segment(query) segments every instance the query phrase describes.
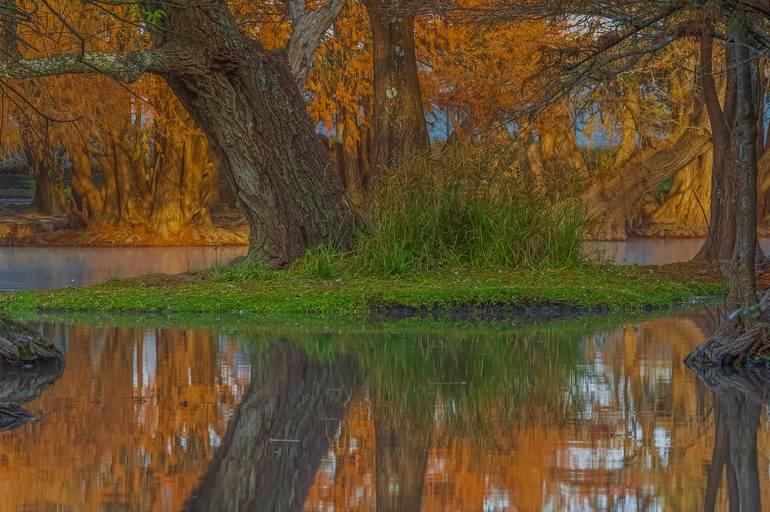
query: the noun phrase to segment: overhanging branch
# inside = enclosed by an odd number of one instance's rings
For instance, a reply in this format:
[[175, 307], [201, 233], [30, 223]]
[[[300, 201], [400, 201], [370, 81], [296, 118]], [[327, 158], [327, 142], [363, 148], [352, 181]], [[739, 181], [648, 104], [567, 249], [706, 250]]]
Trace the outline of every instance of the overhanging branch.
[[162, 73], [165, 68], [162, 64], [162, 54], [157, 50], [140, 50], [123, 54], [103, 52], [63, 54], [40, 58], [30, 59], [14, 59], [8, 58], [0, 59], [0, 77], [7, 79], [27, 79], [68, 74], [103, 74], [123, 83], [132, 83], [141, 77], [145, 73]]

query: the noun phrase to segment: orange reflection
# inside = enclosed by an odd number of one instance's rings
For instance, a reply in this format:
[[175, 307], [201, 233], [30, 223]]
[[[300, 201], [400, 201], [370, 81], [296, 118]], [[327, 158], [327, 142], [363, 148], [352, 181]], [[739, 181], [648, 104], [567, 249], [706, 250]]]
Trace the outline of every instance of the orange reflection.
[[117, 508], [121, 510], [179, 510], [204, 471], [249, 380], [248, 358], [235, 345], [218, 342], [216, 336], [206, 332], [159, 330], [73, 328], [67, 335], [67, 366], [61, 380], [26, 407], [42, 420], [0, 435], [0, 510], [70, 510], [85, 511]]
[[[702, 338], [707, 327], [702, 320], [684, 317], [654, 320], [594, 334], [581, 338], [581, 370], [574, 382], [553, 383], [552, 392], [564, 394], [563, 410], [548, 409], [534, 401], [514, 420], [502, 419], [496, 398], [484, 404], [486, 414], [478, 430], [459, 428], [443, 422], [441, 397], [436, 398], [437, 410], [424, 456], [419, 449], [412, 449], [402, 467], [420, 467], [425, 456], [422, 496], [407, 509], [427, 511], [504, 510], [702, 510], [714, 440], [713, 399], [680, 361]], [[305, 511], [372, 510], [377, 499], [378, 452], [377, 419], [372, 412], [382, 410], [371, 403], [376, 393], [361, 393], [350, 407], [327, 459], [336, 463], [322, 465], [306, 500]], [[758, 441], [759, 468], [767, 467], [768, 430], [761, 428]], [[766, 470], [760, 472], [761, 503], [770, 504], [770, 484]], [[719, 490], [717, 510], [727, 509], [727, 491]]]

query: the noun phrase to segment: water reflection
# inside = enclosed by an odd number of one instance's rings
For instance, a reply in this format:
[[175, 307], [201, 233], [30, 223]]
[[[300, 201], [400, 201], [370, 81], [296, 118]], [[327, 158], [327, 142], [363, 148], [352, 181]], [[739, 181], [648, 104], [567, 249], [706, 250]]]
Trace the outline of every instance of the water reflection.
[[763, 406], [770, 401], [770, 371], [766, 369], [751, 369], [739, 371], [713, 369], [698, 375], [713, 391], [715, 399], [714, 412], [715, 431], [712, 459], [708, 471], [707, 487], [704, 502], [704, 510], [714, 511], [720, 491], [725, 494], [730, 510], [751, 511], [761, 511], [762, 499], [758, 458], [758, 433]]
[[[658, 265], [690, 261], [703, 245], [704, 239], [700, 238], [633, 238], [628, 240], [618, 241], [591, 241], [586, 244], [586, 248], [589, 253], [597, 252], [617, 264], [624, 265]], [[766, 254], [770, 251], [770, 239], [765, 238], [758, 241]]]
[[614, 326], [562, 323], [523, 328], [406, 328], [396, 333], [375, 327], [343, 332], [285, 327], [232, 335], [201, 331], [46, 327], [66, 351], [68, 364], [61, 378], [25, 407], [40, 419], [0, 435], [0, 510], [305, 510], [309, 511], [354, 510], [442, 511], [447, 510], [727, 510], [740, 502], [742, 510], [757, 510], [768, 501], [768, 442], [765, 391], [746, 392], [747, 384], [713, 391], [680, 362], [711, 327], [707, 315], [693, 314]]
[[26, 407], [39, 419], [14, 431], [0, 433], [0, 510], [16, 511], [59, 510], [179, 510], [188, 494], [192, 491], [220, 443], [230, 416], [236, 408], [250, 379], [250, 358], [244, 348], [208, 332], [131, 329], [96, 329], [76, 327], [65, 329], [46, 329], [49, 335], [60, 334], [57, 342], [65, 348], [67, 365], [61, 379]]
[[209, 267], [218, 264], [224, 264], [246, 253], [247, 247], [148, 247], [88, 248], [18, 247], [0, 247], [0, 291], [73, 287], [99, 283], [115, 277], [127, 278], [140, 275], [161, 273], [177, 274]]
[[63, 369], [58, 363], [24, 369], [0, 367], [0, 432], [16, 429], [28, 422], [35, 419], [33, 415], [24, 409], [21, 405], [40, 396], [42, 392], [48, 388], [61, 376]]

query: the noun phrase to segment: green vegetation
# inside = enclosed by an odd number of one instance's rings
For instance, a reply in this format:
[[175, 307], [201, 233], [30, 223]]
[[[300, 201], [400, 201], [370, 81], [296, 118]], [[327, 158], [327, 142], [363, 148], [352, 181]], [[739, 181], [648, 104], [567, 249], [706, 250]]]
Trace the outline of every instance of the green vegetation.
[[4, 308], [15, 315], [37, 311], [183, 313], [236, 314], [254, 314], [266, 317], [293, 314], [312, 314], [317, 316], [355, 319], [368, 317], [373, 305], [448, 308], [459, 305], [534, 305], [548, 303], [580, 308], [602, 306], [615, 310], [631, 310], [652, 307], [663, 307], [699, 296], [715, 295], [723, 292], [722, 282], [704, 278], [699, 279], [642, 269], [585, 265], [572, 268], [550, 269], [480, 269], [476, 267], [446, 267], [434, 270], [397, 276], [367, 275], [350, 269], [342, 257], [334, 268], [336, 277], [321, 278], [314, 275], [319, 269], [318, 259], [328, 262], [328, 253], [320, 257], [315, 252], [287, 271], [273, 271], [248, 261], [231, 266], [175, 277], [157, 276], [110, 282], [88, 288], [13, 293], [5, 294], [2, 301]]
[[386, 176], [378, 188], [370, 231], [360, 236], [352, 264], [366, 273], [393, 274], [427, 270], [442, 266], [474, 265], [486, 268], [545, 268], [574, 266], [582, 263], [581, 247], [583, 242], [586, 219], [583, 209], [575, 201], [558, 200], [558, 195], [549, 192], [548, 197], [525, 174], [518, 171], [515, 152], [504, 151], [451, 148], [437, 158], [411, 157]]
[[[525, 311], [511, 309], [543, 306], [558, 314], [603, 310], [636, 310], [686, 302], [695, 296], [717, 295], [723, 291], [721, 280], [710, 275], [679, 273], [664, 270], [621, 268], [588, 260], [582, 251], [585, 218], [581, 209], [572, 202], [545, 198], [537, 184], [528, 182], [501, 153], [449, 151], [438, 158], [411, 157], [380, 186], [373, 215], [354, 252], [342, 253], [325, 244], [310, 251], [287, 270], [273, 270], [254, 259], [183, 276], [151, 276], [126, 280], [115, 277], [102, 285], [86, 288], [6, 294], [3, 307], [16, 316], [37, 312], [137, 312], [167, 315], [184, 313], [270, 317], [301, 315], [339, 319], [354, 319], [407, 316], [417, 313], [427, 316], [494, 317], [496, 313], [522, 316]], [[528, 313], [537, 317], [537, 309]]]

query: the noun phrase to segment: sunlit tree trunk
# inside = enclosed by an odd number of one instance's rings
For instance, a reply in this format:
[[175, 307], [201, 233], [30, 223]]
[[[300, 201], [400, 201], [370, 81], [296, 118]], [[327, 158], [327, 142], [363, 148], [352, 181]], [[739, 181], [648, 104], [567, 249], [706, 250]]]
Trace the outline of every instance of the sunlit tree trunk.
[[646, 194], [654, 190], [664, 180], [672, 176], [709, 150], [709, 138], [705, 128], [705, 116], [697, 110], [688, 120], [683, 120], [677, 132], [671, 135], [670, 140], [655, 148], [646, 148], [634, 155], [612, 178], [596, 183], [583, 193], [583, 200], [588, 208], [588, 214], [592, 224], [591, 232], [595, 239], [609, 240], [626, 239], [628, 235], [627, 227], [630, 208], [637, 207]]
[[710, 186], [713, 152], [709, 150], [679, 171], [674, 177], [672, 188], [665, 200], [650, 216], [648, 226], [639, 231], [646, 236], [683, 237], [703, 236], [707, 233], [710, 210]]

